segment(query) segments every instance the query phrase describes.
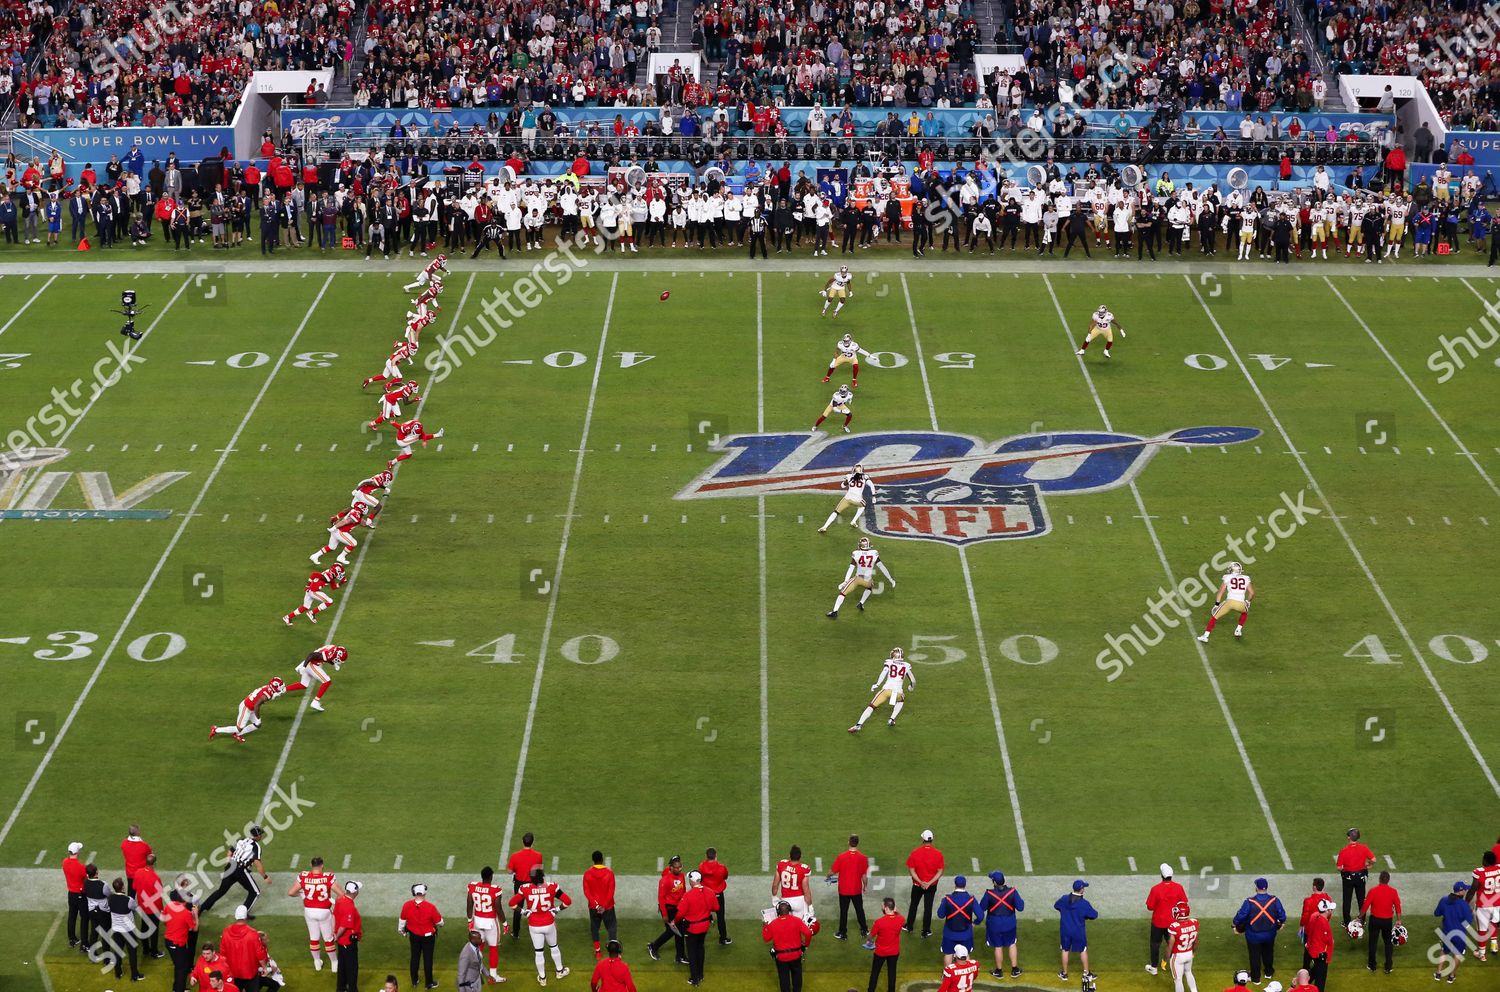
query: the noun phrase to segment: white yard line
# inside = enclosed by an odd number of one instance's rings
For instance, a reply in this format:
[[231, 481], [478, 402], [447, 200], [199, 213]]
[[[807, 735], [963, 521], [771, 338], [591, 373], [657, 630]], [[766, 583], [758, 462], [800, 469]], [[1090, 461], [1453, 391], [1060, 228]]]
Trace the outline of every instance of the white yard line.
[[30, 307], [55, 281], [59, 277], [52, 274], [42, 285], [4, 324], [0, 326], [0, 335], [2, 335], [23, 316]]
[[1500, 784], [1404, 623], [1350, 535], [1340, 515], [1336, 514], [1329, 500], [1246, 365], [1191, 278], [1185, 276], [1188, 286], [1199, 303], [1282, 439], [1288, 452], [1293, 456], [1318, 499], [1409, 649], [1434, 692], [1451, 719], [1494, 793], [1500, 797]]
[[[770, 766], [769, 743], [769, 675], [766, 504], [764, 495], [758, 497], [759, 599], [759, 652], [760, 674], [759, 690], [760, 724], [761, 828], [761, 871], [770, 871]], [[763, 307], [763, 277], [757, 271], [756, 288], [757, 433], [765, 433]]]
[[59, 911], [55, 917], [44, 938], [36, 954], [36, 964], [44, 992], [53, 992], [54, 987], [48, 970], [46, 966], [46, 956], [58, 930], [65, 919], [66, 913]]
[[198, 510], [274, 380], [290, 355], [334, 277], [330, 274], [273, 366], [248, 409], [215, 463], [186, 514], [182, 515], [180, 523], [121, 624], [107, 646], [60, 727], [13, 809], [0, 829], [0, 846], [4, 843], [85, 702], [100, 678], [108, 661], [139, 611], [189, 524], [198, 514]]
[[[261, 820], [268, 805], [277, 797], [280, 781], [311, 701], [316, 693], [311, 685], [303, 694], [267, 788], [257, 809], [256, 819]], [[327, 643], [335, 643], [337, 632], [346, 607], [350, 601], [369, 548], [376, 533], [372, 530], [361, 544], [358, 551], [342, 596], [327, 627]], [[459, 327], [459, 317], [463, 311], [477, 277], [472, 272], [452, 318], [451, 328]], [[419, 420], [434, 387], [435, 382], [422, 390], [413, 416]], [[404, 462], [392, 466], [392, 488]]]
[[[1020, 803], [1012, 761], [1007, 742], [986, 640], [982, 627], [974, 584], [965, 548], [959, 546], [958, 553], [977, 643], [980, 660], [995, 728], [1024, 871], [1032, 871], [1032, 861]], [[936, 432], [940, 429], [932, 390], [905, 272], [900, 277], [932, 429]]]
[[[1289, 872], [1293, 867], [1288, 851], [1258, 776], [1249, 757], [1247, 748], [1203, 645], [1198, 641], [1191, 627], [1184, 623], [1183, 628], [1191, 639], [1221, 712], [1283, 864]], [[1131, 480], [1129, 488], [1170, 586], [1175, 588], [1178, 582], [1136, 482]], [[1113, 432], [1114, 428], [1083, 357], [1074, 355], [1106, 430]], [[1049, 277], [1044, 274], [1043, 279], [1057, 314], [1063, 336], [1072, 350], [1073, 341], [1066, 317]]]
[[[1496, 496], [1500, 498], [1500, 488], [1479, 463], [1473, 452], [1463, 443], [1449, 424], [1440, 414], [1422, 391], [1367, 323], [1329, 278], [1325, 277], [1324, 281], [1402, 378], [1457, 447]], [[1465, 280], [1463, 284], [1478, 296], [1480, 295]], [[1494, 306], [1480, 298], [1492, 310]]]
[[552, 585], [518, 757], [516, 772], [504, 829], [501, 852], [510, 850], [536, 716], [551, 634], [560, 596], [563, 574], [595, 406], [619, 277], [617, 272], [612, 279], [591, 382], [572, 480]]

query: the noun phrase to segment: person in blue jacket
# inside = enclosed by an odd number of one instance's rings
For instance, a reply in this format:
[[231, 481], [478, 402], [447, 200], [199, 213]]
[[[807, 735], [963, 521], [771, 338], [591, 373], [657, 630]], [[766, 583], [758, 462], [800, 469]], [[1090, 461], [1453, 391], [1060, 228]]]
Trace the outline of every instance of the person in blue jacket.
[[955, 890], [943, 898], [937, 909], [937, 916], [944, 921], [941, 942], [945, 966], [952, 963], [955, 947], [973, 948], [974, 944], [974, 927], [982, 918], [978, 901], [967, 889], [967, 878], [961, 874], [954, 877]]
[[1255, 880], [1255, 893], [1245, 900], [1232, 921], [1233, 930], [1245, 936], [1249, 958], [1250, 980], [1258, 986], [1263, 979], [1274, 976], [1274, 949], [1276, 936], [1286, 921], [1286, 912], [1279, 898], [1268, 892], [1268, 880], [1262, 877]]
[[986, 942], [995, 951], [995, 967], [990, 973], [993, 977], [1003, 978], [1003, 957], [1008, 947], [1010, 962], [1010, 977], [1015, 978], [1023, 973], [1018, 964], [1017, 937], [1017, 914], [1024, 909], [1024, 901], [1016, 888], [1006, 884], [1004, 873], [994, 870], [989, 876], [993, 886], [980, 899], [980, 912], [984, 919], [986, 928]]
[[1439, 901], [1433, 915], [1440, 919], [1439, 932], [1441, 952], [1434, 975], [1435, 980], [1446, 979], [1450, 985], [1455, 982], [1458, 969], [1467, 951], [1468, 935], [1474, 928], [1474, 914], [1464, 895], [1468, 887], [1467, 882], [1459, 881], [1454, 883], [1452, 892]]
[[1084, 970], [1083, 974], [1084, 980], [1091, 981], [1096, 977], [1090, 970], [1087, 951], [1086, 922], [1098, 918], [1098, 913], [1084, 896], [1084, 889], [1090, 884], [1082, 879], [1076, 879], [1073, 884], [1071, 892], [1059, 898], [1054, 904], [1054, 909], [1060, 913], [1060, 938], [1061, 966], [1058, 975], [1060, 980], [1067, 982], [1070, 952], [1078, 952]]

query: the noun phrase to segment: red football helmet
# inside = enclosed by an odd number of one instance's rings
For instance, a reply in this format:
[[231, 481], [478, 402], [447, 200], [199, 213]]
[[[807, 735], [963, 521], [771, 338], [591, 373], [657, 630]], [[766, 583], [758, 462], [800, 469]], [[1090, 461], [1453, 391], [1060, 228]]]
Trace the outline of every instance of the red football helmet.
[[1174, 920], [1186, 920], [1191, 916], [1189, 904], [1184, 901], [1177, 904], [1173, 907], [1172, 913]]

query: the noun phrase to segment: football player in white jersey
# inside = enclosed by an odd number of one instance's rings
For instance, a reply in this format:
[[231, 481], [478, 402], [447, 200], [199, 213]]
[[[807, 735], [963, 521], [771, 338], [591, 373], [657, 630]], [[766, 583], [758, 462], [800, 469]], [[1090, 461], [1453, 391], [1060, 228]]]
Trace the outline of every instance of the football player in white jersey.
[[889, 658], [884, 661], [871, 690], [876, 693], [855, 724], [849, 728], [849, 733], [857, 733], [880, 706], [888, 702], [891, 706], [891, 714], [888, 720], [888, 726], [893, 726], [904, 705], [904, 697], [908, 688], [915, 689], [914, 673], [909, 662], [905, 661], [903, 648], [897, 647], [892, 650]]
[[833, 315], [836, 318], [848, 299], [852, 297], [852, 275], [845, 264], [829, 279], [820, 293], [825, 301], [822, 308], [821, 315], [827, 315], [830, 304], [835, 304]]
[[822, 382], [827, 383], [837, 368], [847, 364], [852, 366], [852, 387], [857, 389], [860, 356], [869, 357], [869, 353], [862, 348], [855, 342], [850, 334], [845, 334], [836, 345], [836, 353], [829, 366]]
[[1249, 576], [1244, 573], [1241, 563], [1234, 561], [1229, 563], [1229, 572], [1224, 576], [1217, 592], [1215, 605], [1204, 631], [1197, 639], [1202, 642], [1207, 642], [1218, 620], [1233, 611], [1238, 614], [1235, 630], [1235, 637], [1241, 637], [1254, 593], [1253, 584]]
[[835, 620], [847, 597], [857, 588], [863, 590], [856, 607], [863, 612], [866, 601], [872, 593], [874, 575], [877, 569], [891, 587], [895, 589], [896, 583], [868, 538], [861, 538], [852, 556], [844, 578], [838, 586], [839, 592], [832, 610], [825, 616]]
[[1122, 338], [1125, 334], [1124, 328], [1117, 323], [1113, 314], [1106, 306], [1100, 305], [1092, 315], [1090, 327], [1076, 352], [1078, 356], [1084, 355], [1093, 339], [1098, 336], [1105, 339], [1104, 354], [1107, 359], [1111, 356], [1115, 328], [1119, 328]]
[[1388, 204], [1386, 208], [1387, 225], [1386, 234], [1385, 257], [1400, 257], [1400, 251], [1404, 238], [1406, 222], [1409, 209], [1404, 199], [1398, 194]]
[[845, 477], [842, 484], [844, 493], [836, 507], [818, 533], [824, 533], [839, 520], [841, 512], [847, 508], [852, 507], [856, 510], [849, 526], [857, 526], [866, 508], [866, 490], [869, 485], [868, 477], [864, 473], [862, 464], [856, 464], [850, 474]]
[[851, 406], [853, 395], [850, 385], [846, 384], [840, 386], [831, 398], [825, 409], [814, 424], [814, 429], [820, 426], [833, 412], [843, 414], [845, 418], [843, 428], [844, 433], [850, 433], [850, 424], [852, 420]]

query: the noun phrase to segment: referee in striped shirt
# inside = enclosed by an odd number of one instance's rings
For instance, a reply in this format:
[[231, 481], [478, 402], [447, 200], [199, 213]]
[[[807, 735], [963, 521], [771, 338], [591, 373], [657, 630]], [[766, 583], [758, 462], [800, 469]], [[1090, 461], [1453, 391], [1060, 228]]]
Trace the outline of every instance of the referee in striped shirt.
[[[263, 830], [258, 826], [250, 826], [248, 836], [239, 839], [229, 850], [230, 854], [218, 887], [202, 904], [200, 914], [205, 917], [214, 904], [235, 885], [243, 887], [247, 894], [243, 904], [248, 914], [261, 893], [261, 887], [254, 876], [259, 875], [261, 880], [269, 883], [270, 877], [263, 869], [261, 841]], [[254, 915], [247, 915], [247, 919], [254, 919]]]

